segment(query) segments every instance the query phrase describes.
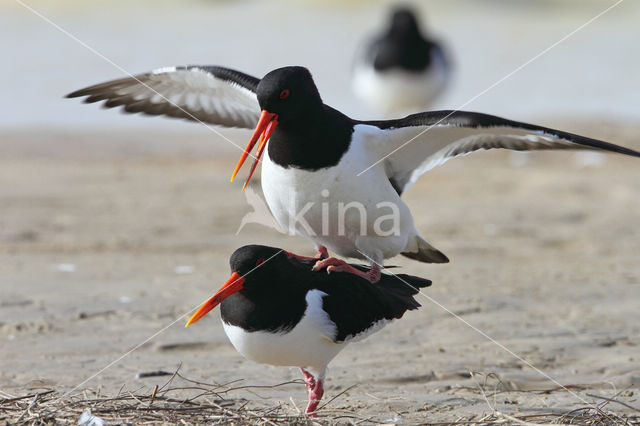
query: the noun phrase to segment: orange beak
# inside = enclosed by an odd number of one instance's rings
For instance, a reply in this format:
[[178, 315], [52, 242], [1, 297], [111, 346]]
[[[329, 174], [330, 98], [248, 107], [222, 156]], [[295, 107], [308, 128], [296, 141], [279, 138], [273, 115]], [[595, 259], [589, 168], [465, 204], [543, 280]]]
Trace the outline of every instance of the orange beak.
[[259, 142], [254, 162], [251, 169], [248, 177], [242, 189], [243, 192], [246, 188], [253, 174], [262, 154], [268, 140], [278, 124], [278, 115], [267, 111], [263, 110], [258, 123], [251, 138], [240, 159], [232, 175], [231, 180], [232, 182], [252, 150], [258, 140]]
[[224, 300], [233, 294], [241, 290], [246, 279], [234, 272], [224, 285], [209, 299], [196, 311], [186, 324], [185, 327], [187, 327], [198, 321]]

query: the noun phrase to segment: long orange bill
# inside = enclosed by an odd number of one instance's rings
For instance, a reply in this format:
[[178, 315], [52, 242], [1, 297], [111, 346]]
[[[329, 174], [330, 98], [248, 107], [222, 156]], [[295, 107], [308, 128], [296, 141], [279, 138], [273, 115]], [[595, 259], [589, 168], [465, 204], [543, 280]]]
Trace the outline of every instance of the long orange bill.
[[209, 299], [196, 311], [186, 324], [185, 327], [187, 327], [198, 321], [224, 300], [233, 294], [242, 289], [245, 279], [237, 273], [235, 271], [224, 285]]
[[265, 110], [263, 110], [258, 123], [250, 140], [236, 166], [231, 178], [232, 182], [249, 155], [259, 138], [260, 140], [258, 150], [252, 171], [243, 188], [243, 191], [247, 185], [255, 168], [256, 164], [259, 160], [265, 145], [278, 124], [277, 120], [278, 116]]
[[256, 157], [254, 161], [247, 179], [242, 189], [242, 193], [245, 190], [258, 164], [266, 144], [274, 130], [278, 124], [277, 120], [272, 120], [268, 125], [264, 133], [261, 135], [256, 152]]

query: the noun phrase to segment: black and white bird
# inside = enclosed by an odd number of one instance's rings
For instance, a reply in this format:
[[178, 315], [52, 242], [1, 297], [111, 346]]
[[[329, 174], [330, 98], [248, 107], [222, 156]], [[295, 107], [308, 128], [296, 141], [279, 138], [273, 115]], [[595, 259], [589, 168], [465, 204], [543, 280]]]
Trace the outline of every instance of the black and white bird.
[[422, 34], [416, 14], [409, 8], [403, 7], [393, 10], [389, 26], [386, 30], [364, 46], [357, 58], [352, 72], [352, 88], [357, 97], [365, 104], [377, 111], [386, 114], [425, 110], [429, 108], [446, 87], [450, 79], [451, 69], [449, 59], [440, 43]]
[[[105, 107], [124, 106], [125, 111], [185, 118], [219, 125], [256, 128], [232, 176], [236, 174], [257, 143], [255, 160], [246, 182], [246, 186], [265, 148], [261, 184], [268, 206], [282, 229], [306, 237], [314, 243], [318, 251], [316, 268], [331, 271], [348, 271], [377, 282], [383, 260], [400, 254], [422, 262], [433, 263], [448, 263], [447, 257], [421, 237], [414, 226], [412, 213], [400, 197], [422, 174], [452, 158], [480, 150], [499, 148], [521, 151], [559, 149], [564, 150], [581, 149], [613, 152], [640, 157], [640, 152], [598, 140], [540, 126], [518, 122], [480, 113], [457, 111], [433, 111], [414, 114], [401, 119], [378, 121], [355, 120], [324, 104], [309, 71], [297, 66], [275, 69], [260, 79], [230, 69], [213, 66], [187, 66], [161, 69], [150, 73], [99, 84], [71, 93], [69, 97], [87, 96], [86, 102], [106, 101]], [[341, 256], [370, 261], [371, 269], [365, 273], [336, 258], [327, 258], [327, 248]]]
[[403, 274], [395, 275], [383, 274], [381, 280], [374, 284], [352, 274], [344, 273], [328, 274], [312, 272], [314, 261], [301, 259], [281, 249], [257, 245], [247, 245], [236, 250], [230, 258], [231, 276], [223, 286], [197, 310], [188, 322], [187, 326], [196, 322], [220, 304], [223, 327], [233, 346], [246, 358], [258, 362], [272, 365], [300, 367], [309, 393], [306, 414], [316, 410], [324, 392], [324, 382], [327, 365], [348, 343], [358, 341], [379, 330], [390, 321], [401, 318], [407, 310], [417, 309], [420, 305], [414, 298], [421, 288], [432, 285], [429, 280]]

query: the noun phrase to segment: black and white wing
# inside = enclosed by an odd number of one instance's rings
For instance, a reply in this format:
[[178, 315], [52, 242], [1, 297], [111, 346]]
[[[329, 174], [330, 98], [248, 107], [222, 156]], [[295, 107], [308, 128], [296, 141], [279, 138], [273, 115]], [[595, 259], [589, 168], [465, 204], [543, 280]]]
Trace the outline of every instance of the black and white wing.
[[[377, 331], [392, 320], [401, 318], [406, 311], [416, 309], [421, 306], [414, 298], [421, 288], [431, 286], [431, 281], [423, 278], [402, 274], [395, 275], [383, 274], [379, 282], [372, 284], [352, 274], [346, 273], [334, 273], [330, 275], [322, 274], [327, 278], [315, 276], [314, 280], [317, 284], [317, 288], [327, 294], [323, 299], [323, 310], [328, 314], [330, 319], [336, 326], [336, 333], [333, 337], [333, 342], [353, 342], [358, 341]], [[325, 283], [319, 284], [319, 278], [324, 279]]]
[[640, 152], [610, 143], [557, 130], [525, 123], [513, 121], [486, 114], [458, 111], [433, 111], [411, 115], [397, 120], [359, 122], [360, 124], [371, 125], [381, 129], [371, 143], [370, 152], [376, 157], [371, 166], [383, 163], [390, 180], [399, 193], [403, 192], [425, 172], [455, 157], [468, 154], [477, 150], [506, 149], [521, 151], [562, 149], [571, 150], [581, 149], [607, 151], [633, 156], [640, 157]]
[[98, 84], [70, 93], [67, 97], [72, 98], [86, 96], [85, 102], [89, 103], [105, 101], [104, 106], [108, 108], [123, 106], [123, 110], [130, 113], [142, 113], [150, 115], [162, 115], [229, 127], [236, 127], [253, 129], [257, 123], [260, 115], [260, 110], [256, 94], [259, 79], [231, 69], [215, 66], [183, 66], [161, 68], [151, 72]]

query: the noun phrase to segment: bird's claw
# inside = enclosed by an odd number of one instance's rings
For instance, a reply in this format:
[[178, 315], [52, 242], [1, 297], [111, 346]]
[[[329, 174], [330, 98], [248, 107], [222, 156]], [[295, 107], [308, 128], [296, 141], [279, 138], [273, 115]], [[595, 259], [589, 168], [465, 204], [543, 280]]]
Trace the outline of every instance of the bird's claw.
[[319, 271], [323, 269], [327, 269], [331, 266], [338, 266], [349, 265], [345, 261], [334, 257], [328, 257], [330, 258], [321, 259], [316, 262], [312, 269], [313, 273]]
[[326, 268], [327, 273], [329, 274], [333, 272], [343, 272], [352, 274], [360, 277], [372, 283], [379, 281], [381, 276], [380, 269], [375, 263], [370, 270], [366, 272], [364, 272], [354, 267], [343, 260], [333, 257], [317, 261], [311, 271], [316, 272]]
[[286, 251], [285, 251], [288, 256], [291, 257], [301, 260], [323, 260], [327, 258], [328, 258], [328, 250], [324, 247], [322, 246], [317, 249], [317, 252], [315, 256], [311, 257], [298, 255], [292, 252]]
[[323, 246], [320, 246], [318, 249], [315, 257], [320, 260], [322, 260], [328, 258], [329, 256], [327, 248]]

